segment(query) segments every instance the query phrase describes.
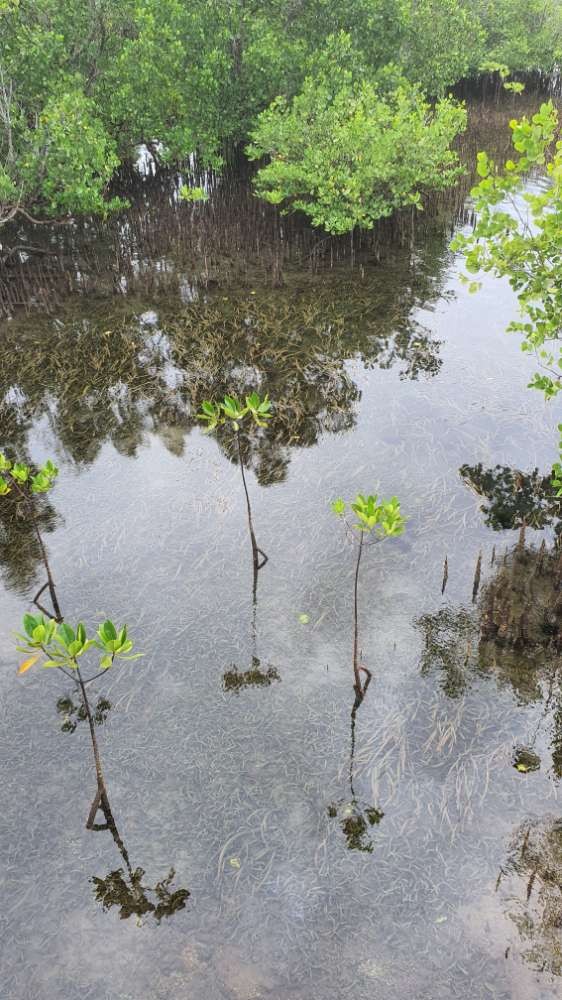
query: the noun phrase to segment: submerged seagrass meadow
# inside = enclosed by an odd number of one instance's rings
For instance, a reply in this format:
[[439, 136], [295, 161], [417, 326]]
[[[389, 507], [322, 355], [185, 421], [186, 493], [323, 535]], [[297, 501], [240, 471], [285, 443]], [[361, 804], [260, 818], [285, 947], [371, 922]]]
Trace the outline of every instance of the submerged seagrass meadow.
[[[550, 476], [557, 453], [559, 405], [528, 389], [537, 363], [505, 329], [519, 315], [508, 281], [483, 273], [477, 295], [459, 277], [465, 262], [450, 240], [470, 233], [473, 219], [466, 176], [433, 200], [415, 223], [409, 209], [370, 238], [330, 236], [255, 200], [243, 171], [205, 175], [206, 201], [177, 202], [177, 177], [149, 170], [127, 184], [128, 210], [101, 228], [87, 221], [67, 230], [27, 225], [17, 238], [46, 251], [13, 267], [13, 282], [0, 293], [0, 575], [2, 994], [11, 1000], [465, 1000], [556, 998], [562, 987], [562, 705], [561, 506]], [[498, 104], [473, 106], [460, 157], [472, 167], [477, 149], [508, 155], [508, 119], [539, 102], [507, 93]], [[526, 178], [527, 190], [540, 195], [548, 183], [538, 170]], [[50, 652], [53, 669], [41, 667], [41, 646]]]

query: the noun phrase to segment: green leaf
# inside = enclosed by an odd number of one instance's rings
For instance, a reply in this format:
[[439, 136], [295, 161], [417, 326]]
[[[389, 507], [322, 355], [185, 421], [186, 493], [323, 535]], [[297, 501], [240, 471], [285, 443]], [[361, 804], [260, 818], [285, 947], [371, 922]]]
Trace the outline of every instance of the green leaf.
[[331, 502], [331, 509], [334, 514], [339, 517], [344, 516], [346, 508], [346, 504], [344, 500], [339, 498]]
[[30, 638], [32, 638], [34, 630], [39, 622], [39, 618], [38, 620], [34, 615], [27, 613], [23, 615], [23, 626], [25, 631]]
[[59, 627], [58, 631], [64, 645], [68, 647], [74, 642], [76, 637], [74, 631], [71, 626], [66, 623], [62, 623]]
[[21, 463], [15, 463], [12, 468], [11, 473], [12, 476], [18, 483], [23, 484], [27, 481], [29, 477], [30, 471], [28, 466]]
[[117, 632], [115, 626], [112, 621], [108, 619], [103, 624], [100, 628], [101, 632], [103, 629], [103, 636], [109, 640], [114, 641], [117, 637]]
[[46, 634], [46, 630], [45, 625], [41, 623], [35, 626], [33, 630], [32, 637], [34, 642], [38, 643], [42, 643], [45, 638]]
[[50, 489], [52, 484], [51, 479], [42, 472], [40, 472], [31, 478], [31, 491], [36, 494], [45, 493]]

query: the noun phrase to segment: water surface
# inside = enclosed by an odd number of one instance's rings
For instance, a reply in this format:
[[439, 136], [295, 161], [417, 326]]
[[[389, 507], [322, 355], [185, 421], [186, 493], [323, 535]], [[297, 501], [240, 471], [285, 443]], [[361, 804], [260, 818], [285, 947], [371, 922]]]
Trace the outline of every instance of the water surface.
[[[509, 583], [526, 587], [543, 537], [551, 548], [557, 513], [545, 502], [539, 528], [527, 528], [525, 562], [512, 564], [521, 516], [485, 512], [491, 501], [473, 491], [483, 473], [498, 467], [546, 476], [553, 460], [559, 414], [526, 388], [534, 365], [503, 330], [516, 311], [508, 285], [486, 278], [476, 297], [458, 281], [459, 264], [448, 250], [450, 231], [421, 236], [414, 246], [390, 252], [381, 264], [292, 278], [281, 289], [195, 287], [182, 298], [154, 293], [101, 302], [84, 297], [61, 311], [4, 324], [0, 367], [0, 444], [32, 460], [54, 457], [62, 473], [42, 519], [66, 619], [128, 621], [145, 659], [113, 671], [98, 690], [112, 705], [98, 732], [118, 836], [147, 899], [169, 903], [172, 891], [187, 889], [191, 895], [141, 915], [119, 911], [127, 865], [111, 833], [84, 829], [95, 783], [85, 723], [60, 727], [74, 717], [57, 699], [71, 693], [51, 671], [17, 675], [11, 634], [42, 578], [38, 554], [24, 524], [1, 522], [2, 912], [4, 994], [14, 1000], [402, 1000], [559, 997], [562, 960], [557, 926], [562, 831], [559, 805], [561, 697], [553, 645], [518, 652], [481, 643], [480, 629], [489, 591], [508, 551]], [[367, 697], [356, 714], [351, 789], [353, 550], [328, 508], [331, 498], [359, 491], [398, 495], [409, 522], [404, 536], [369, 552], [363, 563], [359, 614], [363, 659], [374, 675]], [[253, 606], [251, 554], [237, 457], [226, 433], [205, 437], [194, 416], [202, 397], [232, 391], [267, 390], [276, 402], [275, 418], [267, 430], [243, 441], [258, 541], [270, 558], [260, 575]], [[228, 690], [223, 675], [259, 669], [271, 682]], [[513, 766], [519, 748], [531, 749], [541, 766], [523, 772]], [[475, 563], [482, 552], [480, 591], [473, 603]], [[551, 600], [555, 570], [547, 575], [540, 599]]]

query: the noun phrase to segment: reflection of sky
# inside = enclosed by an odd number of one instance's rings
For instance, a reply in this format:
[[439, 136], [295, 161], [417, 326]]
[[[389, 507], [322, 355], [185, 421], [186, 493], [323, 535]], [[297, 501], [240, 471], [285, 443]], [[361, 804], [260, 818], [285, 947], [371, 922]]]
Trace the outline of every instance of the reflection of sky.
[[[108, 694], [114, 708], [100, 737], [111, 801], [130, 853], [153, 882], [174, 864], [177, 882], [193, 892], [185, 910], [164, 928], [139, 928], [96, 910], [87, 879], [119, 865], [110, 839], [83, 830], [94, 782], [84, 733], [64, 739], [53, 716], [60, 685], [51, 674], [36, 673], [16, 682], [10, 634], [23, 604], [13, 593], [1, 594], [3, 815], [7, 901], [2, 912], [7, 989], [14, 1000], [91, 997], [261, 997], [315, 1000], [484, 997], [490, 980], [501, 1000], [512, 995], [502, 948], [490, 949], [479, 934], [466, 932], [468, 908], [491, 896], [512, 830], [530, 813], [553, 812], [555, 789], [545, 770], [523, 778], [511, 768], [512, 747], [530, 731], [542, 706], [521, 707], [511, 690], [479, 677], [456, 702], [445, 697], [435, 675], [419, 676], [420, 636], [412, 623], [439, 608], [443, 558], [449, 556], [448, 604], [469, 606], [476, 555], [517, 537], [490, 531], [457, 472], [462, 463], [548, 468], [554, 455], [557, 414], [526, 388], [534, 364], [503, 331], [515, 309], [507, 286], [488, 277], [476, 297], [457, 284], [452, 260], [446, 290], [456, 294], [412, 315], [442, 342], [443, 365], [433, 378], [400, 379], [398, 368], [368, 368], [357, 358], [346, 366], [361, 392], [355, 427], [345, 435], [323, 434], [315, 448], [293, 449], [286, 481], [263, 489], [249, 476], [257, 537], [270, 559], [260, 576], [257, 624], [260, 657], [277, 668], [283, 683], [231, 697], [220, 687], [225, 668], [251, 659], [251, 562], [239, 474], [211, 438], [195, 430], [179, 460], [148, 430], [134, 461], [105, 444], [95, 462], [76, 474], [64, 464], [53, 499], [66, 525], [48, 538], [63, 605], [71, 618], [126, 620], [147, 657], [110, 675], [101, 693]], [[374, 680], [357, 719], [355, 785], [358, 798], [382, 807], [386, 816], [373, 831], [373, 855], [350, 852], [325, 807], [346, 795], [351, 702], [351, 596], [353, 554], [327, 507], [330, 499], [368, 489], [399, 495], [409, 520], [405, 537], [366, 554], [360, 582], [361, 649]], [[184, 375], [172, 365], [158, 324], [145, 315], [148, 366], [152, 350], [164, 359], [165, 383], [173, 390]], [[41, 420], [32, 430], [31, 451], [36, 457], [58, 452], [52, 425]], [[556, 996], [546, 979], [544, 996]]]

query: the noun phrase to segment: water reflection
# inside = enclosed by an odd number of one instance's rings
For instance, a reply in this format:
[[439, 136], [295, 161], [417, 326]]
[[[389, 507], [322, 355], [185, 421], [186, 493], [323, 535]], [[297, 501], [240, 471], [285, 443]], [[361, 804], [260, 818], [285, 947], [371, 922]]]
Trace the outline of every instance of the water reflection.
[[421, 672], [425, 675], [438, 671], [442, 689], [449, 697], [458, 698], [464, 693], [470, 681], [470, 676], [467, 670], [472, 654], [473, 646], [478, 640], [478, 625], [477, 616], [473, 611], [463, 608], [451, 608], [446, 606], [431, 614], [422, 615], [415, 624], [422, 634]]
[[[75, 703], [72, 697], [68, 695], [63, 695], [58, 699], [56, 704], [57, 712], [61, 719], [61, 731], [67, 733], [71, 733], [75, 731], [79, 722], [88, 721], [87, 713], [83, 702]], [[92, 706], [92, 718], [95, 725], [99, 726], [104, 724], [111, 709], [111, 704], [105, 697], [100, 697], [95, 706]]]
[[[151, 914], [157, 923], [183, 909], [190, 894], [188, 889], [172, 889], [175, 871], [171, 866], [168, 874], [153, 886], [143, 885], [145, 870], [139, 867], [133, 868], [125, 844], [116, 824], [109, 801], [106, 784], [104, 779], [102, 785], [98, 784], [98, 789], [90, 810], [86, 826], [89, 831], [109, 831], [125, 865], [110, 871], [105, 877], [91, 876], [95, 898], [106, 911], [117, 906], [121, 920], [135, 915], [140, 926], [143, 917]], [[70, 695], [62, 695], [57, 702], [57, 712], [62, 720], [61, 732], [74, 733], [79, 722], [88, 721], [88, 713], [85, 702], [76, 703]], [[95, 706], [90, 704], [90, 714], [93, 725], [100, 726], [104, 724], [112, 706], [106, 698], [100, 697]], [[101, 812], [104, 822], [97, 821]]]
[[513, 836], [508, 855], [498, 877], [497, 886], [505, 901], [506, 912], [517, 928], [523, 946], [522, 957], [534, 970], [562, 976], [562, 818], [547, 818], [539, 820], [528, 820], [521, 825]]
[[[14, 492], [3, 497], [0, 506], [0, 565], [4, 582], [7, 588], [23, 594], [37, 587], [40, 571], [44, 569], [44, 560], [40, 542], [32, 522], [24, 509], [21, 501]], [[44, 495], [34, 497], [34, 506], [36, 522], [41, 535], [53, 532], [60, 522], [60, 518], [50, 501]]]
[[[150, 912], [158, 922], [184, 907], [189, 894], [188, 890], [171, 888], [175, 873], [171, 867], [168, 875], [153, 887], [143, 885], [144, 870], [140, 868], [133, 869], [126, 849], [113, 818], [101, 762], [96, 727], [104, 724], [112, 705], [105, 697], [99, 697], [95, 708], [87, 690], [88, 686], [105, 673], [103, 668], [90, 677], [84, 677], [77, 658], [92, 645], [100, 645], [91, 641], [87, 646], [84, 627], [79, 625], [75, 633], [68, 625], [61, 625], [61, 633], [55, 635], [52, 642], [61, 645], [68, 654], [70, 670], [59, 662], [47, 662], [47, 666], [55, 667], [74, 682], [73, 696], [66, 694], [59, 697], [56, 706], [61, 723], [61, 732], [70, 733], [75, 732], [79, 722], [87, 721], [96, 775], [96, 792], [86, 823], [87, 830], [109, 830], [123, 858], [125, 868], [112, 871], [104, 878], [94, 877], [95, 895], [106, 910], [118, 904], [122, 920], [135, 913], [138, 920]], [[32, 601], [50, 619], [56, 615], [56, 622], [63, 623], [64, 619], [60, 608], [46, 548], [42, 537], [43, 513], [51, 509], [33, 494], [16, 488], [16, 501], [1, 504], [8, 509], [9, 523], [26, 524], [37, 545], [37, 562], [42, 562], [47, 576], [47, 581]], [[46, 611], [38, 599], [48, 587], [54, 608], [53, 612]], [[121, 647], [114, 643], [109, 661], [109, 667], [119, 655]], [[48, 635], [40, 649], [49, 657], [52, 647]], [[111, 624], [113, 640], [118, 636], [112, 622], [106, 622], [105, 629]], [[96, 822], [100, 809], [104, 815], [105, 823]], [[38, 642], [34, 627], [42, 619], [35, 619], [32, 626], [34, 639]], [[61, 640], [62, 628], [70, 632], [70, 638], [65, 634]], [[124, 644], [125, 628], [119, 641]]]
[[[67, 460], [79, 465], [92, 463], [107, 441], [123, 454], [134, 456], [149, 433], [157, 435], [172, 454], [182, 455], [185, 439], [196, 423], [195, 414], [200, 400], [230, 393], [243, 397], [254, 389], [268, 391], [276, 404], [276, 419], [266, 435], [241, 436], [243, 459], [263, 485], [285, 479], [292, 448], [312, 447], [324, 433], [341, 433], [353, 427], [360, 392], [347, 367], [357, 357], [367, 366], [400, 366], [403, 378], [432, 377], [440, 366], [439, 343], [410, 320], [413, 307], [437, 299], [444, 276], [444, 259], [436, 276], [420, 269], [412, 279], [408, 261], [384, 282], [333, 282], [318, 289], [295, 287], [293, 295], [261, 291], [259, 295], [212, 296], [177, 310], [164, 305], [160, 313], [133, 314], [128, 310], [75, 321], [69, 313], [64, 321], [35, 320], [33, 324], [7, 326], [0, 366], [0, 412], [3, 446], [23, 454], [32, 429], [40, 419], [47, 422]], [[236, 456], [229, 434], [218, 432], [219, 445], [232, 461]]]
[[[126, 919], [135, 914], [138, 923], [148, 915], [152, 915], [157, 923], [183, 909], [191, 893], [185, 889], [172, 889], [175, 871], [171, 866], [167, 876], [152, 886], [143, 885], [145, 872], [141, 867], [133, 868], [125, 845], [114, 818], [109, 801], [106, 784], [103, 780], [103, 787], [99, 786], [90, 810], [86, 826], [90, 831], [109, 831], [124, 863], [124, 867], [112, 870], [103, 878], [95, 876], [91, 878], [95, 897], [105, 911], [118, 906], [120, 919]], [[57, 712], [61, 720], [61, 732], [74, 733], [79, 722], [89, 721], [85, 701], [76, 703], [71, 695], [62, 695], [56, 703]], [[112, 706], [106, 698], [100, 697], [95, 706], [90, 703], [90, 713], [93, 724], [99, 726], [104, 724]], [[97, 821], [101, 812], [104, 822]]]
[[365, 698], [371, 679], [369, 674], [360, 693], [356, 692], [351, 714], [351, 726], [350, 755], [348, 777], [350, 794], [348, 798], [330, 804], [327, 811], [330, 818], [338, 818], [343, 833], [346, 840], [348, 849], [368, 853], [373, 853], [373, 843], [369, 835], [371, 828], [379, 824], [385, 814], [372, 804], [363, 802], [357, 797], [354, 784], [356, 729], [357, 713]]
[[477, 609], [443, 607], [433, 614], [423, 616], [416, 622], [423, 634], [422, 670], [427, 673], [436, 667], [444, 674], [443, 687], [454, 698], [463, 693], [474, 669], [484, 672], [494, 671], [500, 681], [510, 683], [522, 701], [529, 701], [541, 696], [537, 681], [552, 662], [557, 663], [562, 643], [562, 600], [560, 596], [560, 581], [562, 569], [562, 551], [557, 544], [548, 550], [544, 541], [539, 547], [520, 541], [495, 562], [491, 577], [482, 586]]
[[132, 916], [136, 916], [138, 925], [142, 923], [142, 918], [151, 915], [157, 923], [184, 909], [191, 892], [186, 889], [172, 889], [175, 871], [171, 866], [167, 875], [153, 886], [147, 886], [142, 883], [146, 872], [139, 867], [133, 869], [127, 850], [118, 829], [111, 811], [107, 803], [100, 802], [100, 808], [104, 813], [105, 823], [92, 823], [91, 829], [98, 831], [109, 830], [125, 866], [109, 872], [104, 878], [94, 876], [90, 879], [94, 887], [94, 896], [106, 911], [114, 907], [118, 908], [120, 919], [127, 919]]
[[554, 524], [555, 531], [559, 534], [562, 524], [562, 498], [557, 498], [553, 493], [551, 474], [541, 475], [536, 467], [530, 474], [498, 464], [493, 468], [484, 468], [482, 464], [472, 466], [462, 465], [459, 471], [466, 484], [479, 496], [485, 498], [486, 502], [480, 508], [485, 517], [485, 523], [495, 530], [515, 529], [525, 526], [539, 530]]
[[258, 609], [258, 590], [259, 574], [264, 565], [259, 565], [254, 560], [253, 565], [252, 596], [252, 606], [250, 624], [250, 645], [251, 649], [250, 668], [241, 671], [234, 663], [223, 675], [223, 687], [226, 692], [238, 693], [242, 690], [251, 687], [268, 687], [275, 681], [281, 680], [279, 672], [276, 668], [270, 665], [263, 665], [258, 653], [257, 613]]
[[[421, 671], [426, 674], [438, 670], [443, 691], [451, 698], [460, 698], [476, 676], [493, 676], [500, 686], [510, 686], [521, 705], [543, 703], [543, 710], [529, 738], [513, 747], [513, 767], [521, 773], [536, 771], [542, 766], [538, 745], [549, 727], [553, 775], [562, 777], [562, 682], [559, 653], [562, 648], [562, 549], [560, 545], [560, 501], [552, 495], [550, 477], [541, 477], [536, 470], [527, 474], [499, 466], [487, 471], [480, 466], [463, 466], [460, 473], [487, 502], [482, 509], [488, 524], [496, 530], [519, 528], [519, 540], [498, 557], [495, 546], [477, 602], [472, 608], [443, 606], [433, 613], [421, 616], [416, 623], [422, 635]], [[537, 528], [553, 527], [555, 540], [549, 547], [544, 538], [539, 546], [527, 542], [527, 528], [530, 524]], [[482, 560], [479, 555], [477, 571], [479, 585]]]

